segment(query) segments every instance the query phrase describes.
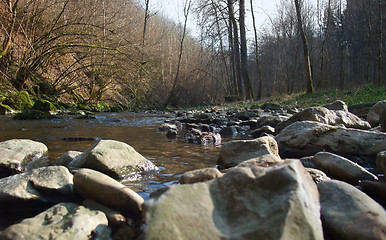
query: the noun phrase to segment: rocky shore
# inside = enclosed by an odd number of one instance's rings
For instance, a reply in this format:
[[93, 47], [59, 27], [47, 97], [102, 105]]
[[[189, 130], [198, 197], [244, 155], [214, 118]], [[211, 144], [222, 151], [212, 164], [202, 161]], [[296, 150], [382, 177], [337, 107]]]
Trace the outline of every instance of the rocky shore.
[[371, 109], [366, 111], [358, 107], [348, 108], [344, 102], [339, 101], [325, 106], [302, 109], [288, 109], [268, 103], [254, 109], [239, 110], [214, 108], [203, 111], [181, 111], [160, 126], [159, 131], [164, 131], [168, 138], [182, 138], [193, 144], [220, 144], [223, 138], [234, 138], [222, 145], [216, 167], [185, 172], [181, 177], [179, 185], [173, 185], [155, 192], [146, 200], [118, 180], [122, 174], [158, 170], [156, 166], [127, 144], [112, 140], [100, 140], [85, 152], [70, 151], [64, 154], [51, 166], [35, 168], [33, 163], [45, 157], [49, 150], [43, 143], [22, 139], [16, 139], [0, 142], [0, 212], [2, 220], [18, 213], [22, 217], [0, 231], [0, 239], [386, 239], [386, 184], [384, 176], [386, 172], [386, 101], [372, 104]]

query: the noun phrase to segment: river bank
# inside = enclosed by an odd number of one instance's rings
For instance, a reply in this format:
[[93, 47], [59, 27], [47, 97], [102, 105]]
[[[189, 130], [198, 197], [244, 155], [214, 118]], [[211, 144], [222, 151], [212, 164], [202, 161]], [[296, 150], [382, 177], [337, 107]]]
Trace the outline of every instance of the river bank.
[[[164, 123], [159, 122], [158, 134], [171, 141], [184, 140], [189, 144], [203, 148], [220, 144], [217, 140], [233, 134], [233, 138], [223, 143], [214, 163], [209, 167], [186, 172], [180, 175], [180, 185], [176, 182], [154, 192], [149, 199], [145, 199], [136, 192], [116, 181], [113, 172], [125, 169], [135, 173], [157, 171], [157, 165], [147, 168], [135, 161], [131, 168], [124, 160], [114, 164], [110, 159], [133, 159], [132, 153], [139, 154], [132, 147], [118, 141], [110, 142], [102, 139], [79, 155], [65, 162], [65, 167], [43, 167], [13, 176], [22, 180], [11, 189], [18, 189], [13, 196], [2, 187], [1, 207], [18, 206], [18, 201], [36, 206], [59, 204], [32, 219], [10, 227], [0, 233], [8, 239], [25, 227], [31, 235], [36, 231], [56, 231], [76, 216], [75, 212], [84, 211], [86, 220], [97, 213], [103, 219], [91, 226], [87, 236], [93, 234], [101, 238], [134, 239], [140, 236], [145, 239], [152, 239], [162, 233], [162, 238], [190, 238], [199, 235], [208, 239], [227, 237], [248, 238], [259, 236], [263, 238], [281, 237], [280, 232], [289, 238], [303, 239], [341, 238], [348, 239], [359, 236], [365, 239], [384, 238], [385, 210], [381, 207], [385, 185], [383, 178], [386, 146], [386, 135], [379, 124], [380, 114], [372, 114], [377, 108], [375, 104], [364, 119], [350, 112], [344, 102], [337, 102], [325, 106], [301, 109], [279, 107], [275, 104], [265, 104], [256, 109], [234, 110], [216, 107], [203, 110], [177, 111], [173, 117], [164, 118]], [[40, 230], [39, 218], [65, 211], [54, 224], [47, 224], [51, 230]], [[50, 185], [59, 176], [58, 186], [47, 186], [39, 176], [49, 174]], [[115, 194], [126, 196], [126, 202], [120, 205], [110, 201]], [[32, 198], [21, 200], [23, 187], [34, 193]], [[99, 205], [84, 203], [88, 198], [114, 210], [114, 214]], [[370, 232], [354, 226], [363, 222], [371, 225]], [[55, 194], [60, 196], [73, 204], [62, 203]], [[10, 180], [6, 177], [0, 180], [6, 187]], [[9, 166], [19, 171], [18, 166], [14, 160]], [[74, 229], [62, 233], [79, 232], [75, 223]], [[328, 199], [335, 199], [340, 203], [338, 209], [332, 210], [338, 204]], [[264, 226], [256, 216], [264, 216]], [[356, 230], [345, 231], [346, 225]], [[339, 218], [338, 223], [334, 220], [338, 215], [345, 218]], [[381, 101], [379, 109], [386, 109]], [[378, 124], [372, 117], [378, 115]], [[46, 150], [42, 150], [39, 155], [44, 155]], [[93, 168], [86, 171], [76, 169]], [[252, 226], [246, 222], [256, 222]]]

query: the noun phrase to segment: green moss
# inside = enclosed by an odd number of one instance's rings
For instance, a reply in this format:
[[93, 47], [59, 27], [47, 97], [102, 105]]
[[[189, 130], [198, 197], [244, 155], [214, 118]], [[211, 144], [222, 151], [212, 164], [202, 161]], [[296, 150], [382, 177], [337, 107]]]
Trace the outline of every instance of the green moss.
[[34, 106], [33, 104], [33, 109], [36, 110], [40, 111], [45, 112], [55, 111], [56, 110], [56, 106], [55, 108], [54, 104], [47, 100], [37, 99], [35, 102]]
[[26, 110], [21, 113], [17, 114], [13, 117], [13, 119], [18, 120], [32, 120], [45, 119], [49, 119], [53, 117], [49, 112], [45, 112], [37, 110]]
[[17, 96], [15, 103], [16, 104], [15, 108], [18, 110], [24, 110], [31, 109], [33, 105], [33, 103], [28, 92], [26, 91], [20, 91]]

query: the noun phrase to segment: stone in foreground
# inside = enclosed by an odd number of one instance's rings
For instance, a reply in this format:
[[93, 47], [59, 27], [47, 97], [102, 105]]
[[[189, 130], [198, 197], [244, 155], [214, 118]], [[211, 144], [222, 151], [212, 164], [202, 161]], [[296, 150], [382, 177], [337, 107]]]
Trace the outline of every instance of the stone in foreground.
[[1, 142], [0, 143], [0, 178], [9, 176], [18, 173], [25, 171], [25, 167], [28, 163], [28, 162], [36, 160], [47, 154], [48, 150], [47, 146], [42, 143], [30, 140], [24, 139], [15, 139]]
[[127, 144], [122, 142], [111, 140], [101, 140], [89, 149], [85, 152], [81, 154], [72, 161], [69, 165], [70, 168], [87, 168], [96, 170], [104, 173], [116, 179], [125, 174], [133, 172], [140, 171], [137, 167], [145, 162], [152, 164], [154, 169], [158, 168], [134, 149], [134, 148]]
[[80, 169], [74, 176], [74, 188], [80, 195], [86, 199], [91, 199], [104, 204], [109, 207], [117, 210], [129, 216], [135, 217], [139, 217], [142, 213], [142, 205], [144, 201], [142, 197], [133, 191], [129, 188], [123, 185], [114, 179], [102, 173], [89, 169]]
[[313, 157], [313, 161], [315, 165], [315, 167], [323, 171], [328, 175], [336, 179], [355, 184], [361, 181], [365, 180], [378, 181], [378, 177], [371, 173], [364, 168], [346, 158], [327, 152], [319, 152]]
[[329, 238], [345, 240], [359, 239], [363, 240], [386, 239], [386, 213], [383, 207], [378, 204], [364, 193], [351, 185], [337, 180], [329, 180], [318, 183], [318, 188], [320, 193], [321, 211], [321, 215], [325, 232]]
[[218, 165], [223, 168], [228, 168], [236, 166], [241, 163], [247, 160], [254, 159], [267, 154], [278, 156], [279, 158], [278, 147], [277, 143], [274, 138], [267, 136], [251, 140], [237, 140], [231, 141], [227, 143], [222, 147], [219, 158], [217, 162]]
[[156, 198], [152, 198], [146, 201], [146, 220], [147, 224], [144, 233], [143, 239], [273, 239], [293, 239], [302, 240], [323, 239], [322, 228], [320, 218], [319, 196], [314, 182], [299, 161], [294, 161], [277, 167], [265, 168], [235, 168], [226, 173], [223, 177], [203, 183], [197, 183], [188, 185], [172, 186], [164, 193]]
[[105, 215], [99, 211], [93, 211], [73, 203], [60, 203], [33, 218], [26, 219], [19, 223], [11, 226], [1, 232], [0, 233], [0, 239], [5, 240], [23, 239], [28, 240], [43, 239], [41, 240], [58, 239], [75, 239], [79, 240], [96, 239], [110, 239], [110, 230], [108, 227], [108, 221]]
[[25, 204], [57, 203], [63, 201], [68, 201], [74, 197], [73, 184], [73, 175], [69, 172], [67, 168], [60, 166], [49, 166], [51, 167], [46, 167], [35, 169], [26, 173], [16, 175], [1, 179], [0, 180], [0, 203], [12, 207], [19, 207]]

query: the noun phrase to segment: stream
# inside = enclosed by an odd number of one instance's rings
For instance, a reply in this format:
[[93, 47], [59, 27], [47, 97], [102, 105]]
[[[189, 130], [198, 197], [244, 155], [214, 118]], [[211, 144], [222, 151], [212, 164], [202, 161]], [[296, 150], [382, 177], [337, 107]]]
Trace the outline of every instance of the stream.
[[100, 139], [108, 139], [120, 141], [129, 144], [141, 154], [159, 167], [159, 171], [153, 172], [149, 174], [130, 176], [126, 176], [120, 180], [123, 184], [140, 194], [143, 198], [147, 199], [151, 193], [160, 188], [173, 184], [178, 184], [179, 178], [184, 172], [197, 169], [216, 166], [216, 162], [219, 154], [220, 146], [208, 146], [196, 145], [185, 142], [183, 137], [171, 140], [167, 138], [165, 133], [157, 131], [158, 126], [166, 120], [169, 115], [160, 115], [141, 113], [121, 112], [119, 113], [99, 113], [95, 115], [90, 119], [79, 119], [78, 115], [61, 116], [57, 118], [48, 120], [25, 120], [27, 121], [14, 120], [10, 117], [4, 116], [0, 116], [0, 141], [4, 141], [12, 139], [29, 139], [46, 144], [49, 150], [48, 157], [43, 164], [47, 165], [51, 164], [64, 153], [70, 150], [81, 151], [85, 151]]

